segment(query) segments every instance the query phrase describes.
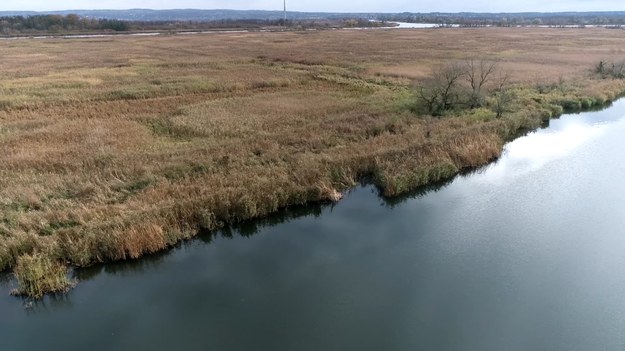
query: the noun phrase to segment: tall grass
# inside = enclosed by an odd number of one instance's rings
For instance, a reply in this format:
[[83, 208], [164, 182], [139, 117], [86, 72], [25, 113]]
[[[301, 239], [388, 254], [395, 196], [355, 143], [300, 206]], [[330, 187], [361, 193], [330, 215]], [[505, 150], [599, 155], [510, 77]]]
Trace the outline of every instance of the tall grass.
[[[0, 87], [0, 269], [14, 269], [22, 293], [36, 295], [68, 288], [63, 264], [81, 266], [117, 260], [133, 259], [162, 250], [194, 236], [201, 229], [212, 230], [248, 219], [260, 218], [285, 207], [317, 201], [337, 201], [341, 192], [364, 178], [371, 180], [388, 196], [397, 196], [423, 184], [446, 179], [465, 169], [476, 167], [499, 157], [504, 143], [522, 131], [540, 126], [544, 120], [561, 114], [568, 105], [578, 108], [601, 105], [625, 91], [623, 81], [596, 79], [590, 75], [595, 60], [607, 50], [623, 44], [624, 39], [613, 31], [493, 29], [481, 30], [319, 32], [315, 33], [265, 33], [201, 36], [58, 41], [3, 42]], [[459, 55], [487, 55], [500, 59], [502, 68], [511, 73], [514, 99], [501, 118], [487, 108], [455, 111], [438, 119], [414, 114], [413, 80], [423, 79], [438, 61], [464, 59]], [[477, 48], [466, 43], [467, 34], [484, 45]], [[518, 31], [524, 31], [530, 39], [518, 39]]]
[[51, 293], [64, 292], [68, 290], [73, 286], [73, 282], [68, 278], [67, 267], [60, 263], [43, 254], [37, 253], [30, 255], [23, 255], [18, 258], [17, 263], [14, 270], [14, 274], [18, 284], [18, 288], [14, 294], [24, 295], [36, 298], [40, 298], [45, 294]]

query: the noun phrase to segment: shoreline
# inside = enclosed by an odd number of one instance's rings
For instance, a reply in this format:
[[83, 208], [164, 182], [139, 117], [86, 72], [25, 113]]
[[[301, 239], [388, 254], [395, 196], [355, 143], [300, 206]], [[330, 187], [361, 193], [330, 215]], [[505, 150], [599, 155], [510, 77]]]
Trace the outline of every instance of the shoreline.
[[[213, 227], [204, 227], [200, 225], [196, 231], [186, 236], [153, 251], [141, 253], [137, 256], [118, 260], [108, 260], [96, 262], [85, 266], [69, 265], [68, 269], [72, 271], [97, 265], [105, 265], [120, 262], [139, 260], [152, 255], [157, 255], [174, 249], [182, 243], [191, 240], [196, 240], [201, 234], [217, 232], [226, 228], [249, 222], [263, 221], [281, 213], [288, 213], [294, 208], [305, 208], [317, 205], [322, 206], [341, 201], [345, 194], [360, 186], [372, 186], [378, 190], [378, 196], [391, 204], [396, 200], [411, 197], [416, 193], [421, 195], [449, 184], [460, 175], [470, 173], [497, 162], [500, 158], [506, 144], [544, 127], [538, 126], [534, 128], [522, 127], [515, 131], [514, 135], [504, 141], [497, 155], [483, 163], [460, 168], [454, 173], [445, 174], [416, 183], [412, 184], [398, 192], [386, 196], [386, 189], [381, 187], [376, 180], [368, 176], [362, 177], [350, 186], [340, 189], [325, 189], [318, 199], [313, 199], [303, 203], [296, 203], [278, 207], [275, 211], [267, 212], [260, 216], [236, 219], [231, 222], [225, 222]], [[602, 104], [576, 110], [571, 110], [552, 116], [542, 116], [541, 121], [547, 123], [551, 120], [567, 115], [571, 115], [591, 111], [599, 111], [609, 108], [615, 102], [625, 96], [625, 90], [613, 100], [607, 100]], [[11, 293], [18, 297], [31, 297], [38, 298], [44, 296], [20, 293], [16, 289]], [[14, 280], [11, 271], [7, 269], [0, 272], [4, 279]], [[71, 285], [66, 287], [66, 292], [80, 282], [71, 280]], [[188, 223], [193, 227], [199, 224]], [[65, 293], [61, 292], [50, 292], [52, 294]]]

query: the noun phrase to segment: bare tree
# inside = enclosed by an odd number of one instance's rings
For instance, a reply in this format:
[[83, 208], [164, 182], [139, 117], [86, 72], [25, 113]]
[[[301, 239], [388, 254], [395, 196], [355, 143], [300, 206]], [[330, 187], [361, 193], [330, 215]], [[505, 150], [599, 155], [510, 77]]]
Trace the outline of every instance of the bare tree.
[[612, 67], [611, 72], [612, 77], [620, 79], [625, 78], [625, 62], [622, 61], [617, 63], [612, 63]]
[[430, 85], [426, 86], [421, 86], [417, 88], [418, 99], [423, 106], [430, 115], [437, 115], [440, 111], [439, 91]]
[[470, 60], [465, 62], [443, 65], [434, 70], [429, 79], [424, 82], [417, 88], [416, 93], [420, 105], [430, 116], [440, 116], [449, 111], [464, 108], [476, 108], [485, 106], [488, 98], [491, 109], [500, 117], [506, 112], [513, 98], [511, 91], [508, 86], [509, 75], [501, 72], [498, 68], [498, 62], [482, 60]]
[[606, 74], [607, 68], [608, 63], [604, 60], [602, 58], [597, 64], [595, 68], [596, 73], [600, 74], [601, 76], [605, 78]]
[[466, 77], [471, 89], [469, 100], [469, 108], [476, 108], [484, 106], [485, 102], [485, 94], [484, 89], [491, 79], [497, 70], [497, 62], [494, 61], [478, 60], [471, 59], [471, 60], [466, 61]]
[[614, 62], [610, 62], [602, 59], [596, 64], [595, 69], [595, 73], [597, 73], [604, 79], [608, 78], [619, 79], [625, 79], [625, 61]]
[[508, 111], [510, 103], [511, 103], [514, 97], [509, 86], [510, 74], [501, 74], [497, 79], [497, 84], [493, 94], [494, 100], [493, 106], [492, 108], [496, 114], [497, 119], [498, 118], [502, 117], [503, 114]]
[[434, 79], [439, 82], [441, 108], [446, 111], [453, 109], [459, 100], [460, 94], [458, 87], [460, 79], [467, 73], [464, 70], [460, 65], [454, 63], [442, 67], [435, 72]]
[[420, 101], [431, 115], [440, 115], [442, 112], [454, 109], [458, 104], [460, 97], [460, 92], [459, 85], [461, 78], [465, 75], [465, 71], [461, 65], [457, 64], [449, 64], [440, 67], [434, 71], [430, 79], [420, 86], [417, 92]]

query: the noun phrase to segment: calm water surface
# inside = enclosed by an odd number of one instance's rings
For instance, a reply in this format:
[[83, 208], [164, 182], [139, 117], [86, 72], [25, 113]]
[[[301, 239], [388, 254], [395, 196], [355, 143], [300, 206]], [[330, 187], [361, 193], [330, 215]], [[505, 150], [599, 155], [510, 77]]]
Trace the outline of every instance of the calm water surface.
[[130, 263], [115, 264], [76, 272], [82, 283], [65, 297], [48, 298], [27, 310], [22, 300], [7, 295], [13, 281], [0, 281], [0, 350], [360, 350], [625, 350], [625, 100], [606, 110], [567, 116], [552, 122], [550, 127], [508, 143], [504, 158], [472, 175], [460, 177], [440, 189], [390, 202], [382, 201], [371, 187], [358, 188], [335, 206], [319, 206], [287, 212], [271, 219], [199, 238], [167, 253]]

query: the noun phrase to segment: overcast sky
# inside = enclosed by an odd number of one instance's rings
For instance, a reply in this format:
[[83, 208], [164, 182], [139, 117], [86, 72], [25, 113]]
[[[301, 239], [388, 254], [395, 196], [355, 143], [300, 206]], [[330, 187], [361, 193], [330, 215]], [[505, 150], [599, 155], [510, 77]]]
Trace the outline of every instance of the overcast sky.
[[[507, 12], [536, 11], [543, 12], [556, 11], [625, 11], [625, 1], [603, 0], [342, 0], [287, 0], [289, 9], [295, 11], [354, 12]], [[128, 0], [0, 0], [0, 10], [55, 10], [78, 9], [117, 9], [140, 8], [164, 9], [181, 8], [216, 9], [254, 9], [277, 10], [282, 8], [282, 0]]]

